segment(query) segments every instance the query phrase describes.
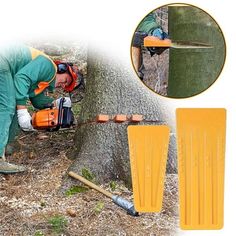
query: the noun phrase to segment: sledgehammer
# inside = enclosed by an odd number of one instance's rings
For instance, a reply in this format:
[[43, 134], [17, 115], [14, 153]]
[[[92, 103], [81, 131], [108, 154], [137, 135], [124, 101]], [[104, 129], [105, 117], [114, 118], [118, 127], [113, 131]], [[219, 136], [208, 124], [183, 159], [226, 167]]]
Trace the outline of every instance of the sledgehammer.
[[130, 202], [117, 195], [113, 195], [109, 192], [103, 189], [96, 185], [79, 175], [71, 171], [67, 174], [72, 177], [80, 181], [85, 184], [101, 193], [110, 198], [114, 201], [113, 202], [122, 208], [126, 210], [128, 214], [133, 216], [137, 216], [140, 214], [134, 210], [134, 205]]

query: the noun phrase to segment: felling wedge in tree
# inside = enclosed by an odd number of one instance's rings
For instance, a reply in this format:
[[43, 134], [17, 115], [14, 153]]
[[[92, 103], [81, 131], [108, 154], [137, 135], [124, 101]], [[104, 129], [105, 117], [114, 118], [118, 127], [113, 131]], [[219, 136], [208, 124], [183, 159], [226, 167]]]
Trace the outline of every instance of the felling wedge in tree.
[[144, 46], [147, 47], [159, 47], [170, 48], [189, 49], [198, 49], [207, 48], [211, 48], [214, 47], [209, 44], [200, 42], [188, 41], [175, 41], [170, 39], [166, 39], [162, 40], [157, 37], [153, 36], [148, 36], [144, 38]]

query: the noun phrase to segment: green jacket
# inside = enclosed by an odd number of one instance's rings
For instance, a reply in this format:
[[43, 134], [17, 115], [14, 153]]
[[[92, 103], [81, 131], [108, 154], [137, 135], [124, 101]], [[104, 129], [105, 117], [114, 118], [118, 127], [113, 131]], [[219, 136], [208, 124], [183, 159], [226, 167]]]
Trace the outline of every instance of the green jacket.
[[[14, 47], [10, 47], [6, 48], [1, 52], [1, 56], [8, 62], [10, 72], [14, 81], [16, 100], [16, 105], [26, 105], [28, 98], [32, 103], [35, 108], [40, 109], [44, 108], [46, 104], [52, 103], [53, 98], [49, 97], [45, 95], [46, 90], [53, 92], [55, 85], [55, 80], [56, 68], [54, 64], [51, 59], [41, 52], [32, 48], [26, 46], [20, 45], [14, 45]], [[49, 82], [49, 86], [45, 89], [37, 93], [35, 92], [40, 82]]]
[[159, 27], [161, 26], [156, 22], [156, 18], [154, 13], [151, 13], [149, 14], [142, 20], [138, 26], [136, 31], [144, 32], [150, 35], [154, 29], [158, 28]]

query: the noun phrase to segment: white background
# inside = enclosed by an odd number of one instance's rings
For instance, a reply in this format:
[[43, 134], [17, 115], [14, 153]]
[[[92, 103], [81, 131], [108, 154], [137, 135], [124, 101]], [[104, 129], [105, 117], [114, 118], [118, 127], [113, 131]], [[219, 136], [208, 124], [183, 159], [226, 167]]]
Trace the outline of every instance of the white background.
[[[142, 18], [148, 13], [154, 9], [163, 5], [177, 2], [162, 0], [137, 0], [133, 1], [129, 0], [124, 1], [120, 0], [85, 0], [81, 1], [77, 0], [42, 0], [38, 1], [32, 0], [22, 0], [14, 1], [9, 0], [1, 2], [0, 18], [1, 26], [1, 32], [0, 36], [1, 40], [20, 40], [36, 38], [36, 39], [65, 38], [76, 40], [78, 38], [92, 43], [97, 47], [105, 48], [131, 66], [130, 57], [130, 41], [135, 28]], [[236, 152], [236, 75], [235, 71], [236, 65], [235, 47], [236, 43], [236, 35], [235, 18], [236, 12], [231, 0], [211, 0], [189, 0], [187, 3], [195, 5], [201, 8], [210, 14], [218, 23], [224, 33], [227, 45], [227, 56], [225, 66], [220, 76], [210, 89], [200, 95], [187, 99], [175, 99], [161, 98], [167, 103], [174, 107], [223, 107], [227, 108], [227, 133], [225, 183], [225, 222], [223, 230], [215, 231], [180, 231], [179, 235], [235, 235], [236, 219], [236, 160], [235, 156]]]

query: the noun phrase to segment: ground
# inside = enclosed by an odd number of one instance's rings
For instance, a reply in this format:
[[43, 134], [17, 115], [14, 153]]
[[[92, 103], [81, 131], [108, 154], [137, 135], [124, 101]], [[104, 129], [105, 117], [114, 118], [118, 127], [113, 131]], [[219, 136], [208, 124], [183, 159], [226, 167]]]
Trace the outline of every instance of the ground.
[[[61, 183], [66, 172], [72, 161], [67, 156], [73, 147], [73, 141], [74, 129], [48, 133], [43, 132], [31, 133], [22, 133], [19, 138], [20, 147], [20, 151], [9, 158], [10, 161], [23, 164], [28, 167], [28, 172], [14, 175], [0, 175], [0, 235], [102, 235], [175, 235], [178, 223], [177, 202], [178, 204], [177, 177], [175, 174], [166, 176], [165, 191], [163, 209], [161, 213], [144, 213], [137, 217], [128, 216], [125, 211], [120, 208], [113, 203], [108, 198], [93, 190], [89, 190], [80, 193], [72, 194], [72, 189], [67, 189], [70, 191], [62, 192], [60, 189]], [[105, 184], [104, 188], [116, 194], [120, 194], [127, 199], [132, 200], [132, 192], [121, 183]]]

